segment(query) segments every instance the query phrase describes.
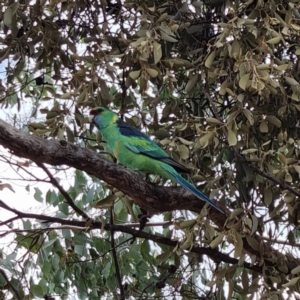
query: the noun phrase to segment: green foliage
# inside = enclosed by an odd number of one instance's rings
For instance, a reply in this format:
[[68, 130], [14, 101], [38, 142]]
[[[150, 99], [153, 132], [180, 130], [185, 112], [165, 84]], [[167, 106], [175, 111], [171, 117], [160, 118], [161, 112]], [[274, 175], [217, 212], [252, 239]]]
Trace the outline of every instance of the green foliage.
[[[299, 147], [300, 89], [299, 78], [299, 1], [130, 1], [75, 1], [15, 1], [5, 0], [0, 7], [0, 103], [7, 120], [18, 128], [45, 139], [56, 139], [105, 153], [107, 159], [114, 160], [100, 134], [94, 132], [87, 117], [90, 107], [102, 105], [121, 113], [125, 120], [153, 137], [174, 158], [194, 170], [191, 179], [207, 194], [232, 210], [224, 225], [219, 223], [219, 216], [207, 215], [205, 207], [200, 215], [190, 212], [166, 212], [150, 221], [164, 220], [164, 225], [139, 228], [140, 208], [126, 195], [96, 178], [77, 170], [71, 170], [58, 166], [50, 172], [58, 181], [46, 190], [33, 184], [43, 180], [31, 167], [31, 162], [23, 162], [1, 154], [1, 162], [10, 164], [22, 180], [31, 180], [26, 189], [43, 208], [35, 216], [17, 214], [3, 225], [3, 235], [10, 239], [9, 247], [1, 246], [0, 299], [41, 299], [46, 295], [66, 299], [120, 299], [122, 287], [127, 299], [201, 299], [288, 299], [296, 299], [300, 293], [299, 266], [299, 191], [300, 186]], [[6, 188], [14, 191], [5, 174], [1, 173], [0, 192]], [[92, 218], [77, 225], [84, 218], [70, 203]], [[118, 225], [122, 230], [112, 232], [111, 225]], [[161, 179], [151, 177], [157, 184]], [[200, 251], [190, 252], [193, 246]], [[62, 194], [58, 184], [66, 193]], [[115, 274], [121, 277], [121, 284]]]
[[43, 202], [42, 193], [42, 191], [38, 188], [35, 187], [34, 190], [35, 188], [35, 192], [34, 196], [35, 200], [37, 200], [39, 202]]

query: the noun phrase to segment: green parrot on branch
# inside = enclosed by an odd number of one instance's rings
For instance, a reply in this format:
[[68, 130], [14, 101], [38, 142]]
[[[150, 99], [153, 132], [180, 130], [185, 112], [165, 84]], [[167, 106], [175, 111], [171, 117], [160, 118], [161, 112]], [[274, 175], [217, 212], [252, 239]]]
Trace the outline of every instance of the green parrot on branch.
[[100, 131], [103, 138], [108, 144], [114, 155], [120, 163], [127, 167], [146, 173], [156, 174], [162, 177], [178, 183], [201, 200], [208, 203], [220, 212], [224, 213], [222, 209], [218, 207], [215, 203], [193, 185], [181, 176], [178, 172], [185, 173], [189, 173], [188, 169], [168, 156], [166, 152], [163, 150], [146, 135], [137, 129], [120, 119], [117, 114], [103, 107], [96, 107], [90, 111], [90, 119]]

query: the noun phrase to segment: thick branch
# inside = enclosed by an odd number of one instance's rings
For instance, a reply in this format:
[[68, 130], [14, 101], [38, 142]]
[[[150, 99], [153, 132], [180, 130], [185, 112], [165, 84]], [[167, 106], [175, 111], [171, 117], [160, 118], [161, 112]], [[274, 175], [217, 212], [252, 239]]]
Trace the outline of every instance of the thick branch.
[[[97, 155], [94, 151], [70, 144], [65, 141], [52, 140], [48, 140], [32, 135], [26, 133], [16, 129], [4, 121], [0, 120], [0, 144], [17, 156], [27, 158], [37, 163], [45, 163], [56, 166], [59, 165], [67, 165], [86, 172], [100, 179], [117, 188], [125, 194], [129, 195], [135, 202], [147, 211], [158, 212], [177, 210], [189, 210], [199, 212], [203, 207], [205, 203], [185, 190], [180, 187], [158, 187], [148, 183], [141, 179], [140, 175], [130, 170], [126, 169], [111, 162], [101, 155]], [[209, 214], [210, 219], [221, 228], [226, 220], [226, 216], [211, 208]], [[219, 206], [226, 212], [226, 207]]]
[[[104, 157], [95, 153], [94, 151], [76, 146], [65, 141], [47, 140], [18, 130], [0, 119], [0, 144], [7, 148], [14, 154], [18, 156], [30, 159], [38, 163], [45, 163], [56, 166], [59, 165], [67, 165], [86, 172], [116, 187], [125, 194], [129, 195], [135, 202], [147, 211], [158, 212], [177, 210], [189, 210], [199, 212], [202, 208], [205, 202], [200, 201], [188, 192], [179, 187], [158, 187], [146, 182], [135, 172], [128, 170], [109, 161]], [[222, 231], [226, 216], [217, 211], [210, 209], [209, 217]], [[280, 257], [282, 256], [279, 251], [274, 250], [268, 243], [264, 243], [257, 234], [252, 236], [260, 243], [262, 243], [265, 250], [264, 256], [269, 257], [273, 255]], [[248, 243], [246, 239], [243, 239], [246, 252], [261, 258], [261, 254], [253, 249]], [[291, 262], [285, 258], [287, 265], [290, 270], [300, 264], [300, 260], [295, 258]], [[228, 210], [219, 204], [222, 209], [228, 212]], [[127, 228], [131, 232], [135, 230], [131, 228]], [[47, 219], [56, 223], [55, 218], [51, 220]], [[68, 225], [68, 223], [57, 222]], [[78, 226], [82, 226], [81, 222]], [[126, 232], [124, 228], [122, 232]], [[142, 233], [138, 236], [142, 237]]]

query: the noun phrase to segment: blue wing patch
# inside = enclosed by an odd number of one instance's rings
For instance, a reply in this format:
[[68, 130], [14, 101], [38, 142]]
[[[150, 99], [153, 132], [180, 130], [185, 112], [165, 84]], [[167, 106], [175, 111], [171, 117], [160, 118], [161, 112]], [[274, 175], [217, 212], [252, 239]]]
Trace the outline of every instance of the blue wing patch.
[[147, 135], [143, 133], [139, 130], [125, 122], [120, 119], [117, 121], [117, 125], [121, 134], [124, 136], [131, 137], [137, 137], [146, 139], [150, 141], [151, 141]]

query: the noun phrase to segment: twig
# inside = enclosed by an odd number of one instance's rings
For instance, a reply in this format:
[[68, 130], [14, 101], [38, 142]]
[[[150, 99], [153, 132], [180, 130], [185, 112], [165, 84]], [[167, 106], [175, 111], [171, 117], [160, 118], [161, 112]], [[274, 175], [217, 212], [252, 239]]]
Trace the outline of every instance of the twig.
[[260, 237], [263, 241], [264, 240], [277, 244], [278, 244], [294, 247], [300, 247], [300, 243], [292, 243], [294, 244], [289, 243], [286, 239], [285, 241], [283, 240], [279, 240], [273, 239], [266, 237], [262, 236]]
[[[96, 221], [91, 224], [86, 230], [87, 230], [104, 229], [108, 231], [115, 231], [131, 234], [132, 236], [150, 240], [154, 242], [159, 243], [173, 247], [177, 246], [178, 242], [162, 236], [153, 235], [153, 234], [134, 229], [126, 226], [111, 224], [106, 224], [103, 226], [101, 222]], [[49, 222], [58, 223], [66, 225], [77, 226], [86, 228], [86, 221], [72, 220], [62, 219], [39, 214], [25, 213], [17, 210], [10, 207], [0, 200], [0, 207], [1, 207], [16, 214], [21, 218], [26, 218], [30, 219], [43, 220]], [[200, 247], [196, 246], [192, 248], [191, 247], [190, 252], [195, 253], [202, 254], [206, 255], [212, 259], [224, 262], [230, 264], [238, 264], [240, 260], [230, 257], [228, 254], [219, 252], [217, 249], [213, 249], [206, 247]], [[262, 272], [262, 267], [258, 265], [254, 265], [246, 262], [244, 262], [243, 267], [248, 269], [253, 270], [261, 274]], [[273, 265], [265, 261], [266, 265]], [[294, 268], [294, 264], [292, 264], [290, 269]]]
[[[159, 222], [147, 223], [146, 222], [145, 227], [149, 227], [149, 226], [153, 227], [158, 226], [170, 226], [174, 224], [174, 222], [170, 221], [166, 221], [164, 222]], [[138, 227], [138, 228], [140, 227], [140, 223], [126, 223], [122, 224], [122, 226], [131, 227]]]
[[[285, 189], [289, 191], [295, 195], [300, 198], [300, 192], [298, 191], [290, 185], [286, 183], [281, 181], [273, 176], [263, 171], [259, 168], [247, 160], [243, 155], [239, 153], [238, 149], [232, 148], [235, 154], [236, 158], [238, 158], [242, 163], [246, 164], [257, 173], [264, 177], [265, 178], [277, 184], [283, 189]], [[219, 121], [223, 122], [212, 99], [207, 91], [204, 90], [204, 93], [210, 104], [213, 112], [215, 116]], [[226, 137], [228, 136], [227, 132], [224, 127], [222, 129], [225, 136]]]
[[[0, 207], [1, 207], [16, 214], [17, 215], [19, 219], [24, 218], [39, 220], [40, 220], [53, 223], [58, 223], [66, 225], [78, 226], [88, 228], [86, 229], [91, 229], [94, 227], [86, 227], [86, 223], [84, 220], [84, 222], [76, 220], [72, 221], [59, 218], [39, 214], [27, 213], [22, 212], [10, 207], [4, 202], [0, 199]], [[100, 224], [102, 223], [98, 222], [96, 223]]]
[[[28, 229], [11, 229], [10, 231], [4, 230], [0, 230], [0, 236], [2, 236], [13, 233], [36, 233], [55, 230], [62, 230], [66, 229], [73, 230], [80, 230], [84, 231], [90, 228], [86, 227], [84, 227], [68, 225], [64, 225], [66, 226], [47, 227], [46, 228]], [[15, 217], [15, 219], [20, 219], [17, 217]], [[2, 225], [1, 223], [0, 225]]]
[[242, 155], [239, 153], [237, 149], [234, 149], [235, 154], [239, 159], [241, 162], [246, 164], [252, 169], [263, 177], [272, 181], [280, 186], [283, 190], [285, 189], [289, 191], [295, 195], [300, 198], [300, 192], [295, 189], [290, 185], [283, 182], [271, 175], [263, 171], [259, 168], [254, 165], [250, 162]]
[[3, 277], [7, 283], [9, 287], [15, 295], [15, 296], [18, 300], [22, 300], [22, 298], [19, 293], [11, 283], [8, 278], [4, 270], [0, 268], [0, 272]]
[[9, 227], [7, 224], [8, 224], [14, 221], [19, 219], [19, 217], [13, 217], [5, 221], [1, 222], [0, 221], [0, 226], [6, 225]]
[[[112, 229], [111, 232], [111, 249], [115, 266], [115, 271], [119, 286], [120, 290], [121, 300], [125, 300], [124, 288], [122, 282], [118, 260], [116, 252], [114, 236], [114, 230]], [[113, 227], [113, 208], [110, 208], [110, 222], [111, 228], [114, 228]]]
[[[12, 160], [5, 157], [3, 157], [2, 161], [7, 163], [8, 165], [12, 166], [16, 166], [16, 167], [21, 169], [26, 173], [35, 179], [35, 181], [44, 182], [50, 182], [44, 179], [41, 179], [37, 177], [32, 173], [25, 168], [17, 162], [13, 162]], [[19, 172], [13, 168], [13, 169], [22, 179], [23, 180], [28, 180], [19, 173], [21, 172]], [[8, 180], [10, 179], [5, 178]], [[21, 179], [16, 179], [19, 180]]]
[[[111, 247], [110, 249], [103, 253], [102, 254], [90, 259], [82, 260], [72, 260], [72, 262], [68, 262], [68, 264], [83, 263], [96, 260], [100, 258], [104, 257], [111, 251], [112, 251]], [[114, 249], [116, 249], [122, 245], [126, 243], [128, 243], [128, 242], [133, 240], [133, 238], [128, 238], [128, 239], [122, 242], [117, 245], [115, 245]]]
[[150, 286], [154, 284], [153, 282], [149, 282], [151, 283], [145, 287], [141, 292], [141, 294], [139, 298], [138, 299], [138, 300], [143, 299], [142, 297], [143, 295]]
[[[219, 121], [223, 122], [219, 115], [218, 111], [214, 103], [212, 98], [211, 98], [209, 94], [205, 89], [203, 86], [203, 92], [206, 97], [209, 101], [211, 108], [215, 116]], [[226, 133], [225, 136], [227, 136], [227, 134], [226, 130], [223, 127], [223, 132]]]
[[51, 183], [57, 188], [64, 197], [69, 205], [72, 207], [75, 212], [76, 212], [85, 219], [88, 220], [90, 219], [89, 216], [75, 205], [72, 199], [69, 195], [62, 187], [58, 182], [47, 168], [42, 163], [36, 162], [37, 166], [38, 166], [43, 169], [46, 174], [47, 174], [49, 178]]

